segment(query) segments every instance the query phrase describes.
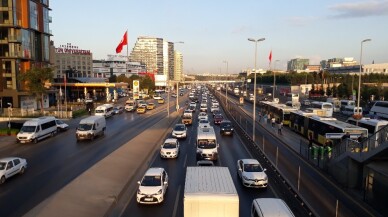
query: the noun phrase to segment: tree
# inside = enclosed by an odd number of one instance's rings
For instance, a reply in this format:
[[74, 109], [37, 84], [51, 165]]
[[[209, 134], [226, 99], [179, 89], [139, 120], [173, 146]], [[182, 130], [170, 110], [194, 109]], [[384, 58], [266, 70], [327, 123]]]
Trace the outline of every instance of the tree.
[[54, 76], [53, 73], [53, 69], [51, 68], [39, 68], [33, 67], [24, 73], [20, 74], [19, 77], [20, 81], [23, 82], [27, 90], [39, 101], [40, 101], [40, 106], [42, 114], [43, 112], [43, 97], [47, 92], [45, 85], [46, 82], [50, 82], [52, 81]]

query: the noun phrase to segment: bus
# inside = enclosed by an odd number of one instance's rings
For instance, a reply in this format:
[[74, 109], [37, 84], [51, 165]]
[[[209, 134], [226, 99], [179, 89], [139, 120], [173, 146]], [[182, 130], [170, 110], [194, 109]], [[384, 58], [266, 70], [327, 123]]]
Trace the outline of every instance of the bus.
[[372, 115], [380, 117], [380, 118], [388, 120], [388, 101], [376, 101], [371, 108], [369, 112], [370, 115]]
[[326, 102], [331, 103], [332, 103], [333, 107], [333, 112], [340, 112], [341, 110], [341, 103], [339, 99], [337, 98], [327, 98]]
[[347, 123], [348, 123], [368, 129], [368, 133], [369, 133], [368, 137], [371, 136], [383, 128], [388, 125], [388, 121], [384, 120], [373, 119], [364, 117], [359, 120], [354, 119], [354, 118], [351, 117], [347, 119]]
[[307, 135], [312, 135], [314, 141], [322, 145], [324, 145], [327, 139], [333, 140], [337, 139], [341, 139], [343, 135], [349, 132], [351, 139], [357, 139], [361, 134], [368, 135], [368, 129], [344, 122], [340, 121], [335, 118], [313, 116], [309, 118], [308, 127], [308, 131]]
[[353, 100], [340, 100], [341, 108], [340, 107], [341, 111], [345, 109], [346, 106], [356, 106], [355, 101]]
[[331, 103], [325, 102], [321, 102], [316, 101], [312, 102], [310, 106], [313, 108], [316, 108], [321, 109], [326, 111], [326, 115], [324, 116], [328, 117], [332, 117], [333, 113], [333, 104]]
[[342, 114], [352, 116], [350, 115], [361, 114], [364, 112], [362, 112], [362, 108], [361, 107], [349, 106], [345, 106], [343, 110], [342, 109]]
[[265, 101], [261, 101], [260, 104], [262, 111], [272, 114], [270, 115], [276, 119], [274, 120], [278, 120], [282, 121], [284, 126], [290, 126], [290, 112], [293, 111], [297, 111], [298, 109], [291, 107], [287, 106], [284, 104], [277, 103], [275, 102]]
[[306, 137], [307, 137], [308, 133], [308, 126], [309, 118], [313, 116], [318, 116], [323, 117], [326, 115], [326, 111], [322, 110], [323, 109], [312, 108], [308, 108], [303, 110], [291, 111], [290, 114], [290, 128], [294, 131]]

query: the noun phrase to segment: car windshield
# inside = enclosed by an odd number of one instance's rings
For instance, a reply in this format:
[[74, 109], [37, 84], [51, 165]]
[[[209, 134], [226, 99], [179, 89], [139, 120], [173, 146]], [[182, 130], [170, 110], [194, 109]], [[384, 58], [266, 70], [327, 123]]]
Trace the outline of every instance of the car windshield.
[[199, 123], [209, 123], [209, 121], [205, 119], [202, 120], [201, 119]]
[[36, 128], [36, 126], [23, 126], [20, 131], [21, 132], [25, 132], [30, 133], [35, 132]]
[[223, 128], [231, 128], [232, 127], [231, 123], [222, 123], [221, 126]]
[[263, 172], [263, 170], [259, 164], [245, 164], [244, 167], [244, 171], [247, 172]]
[[176, 143], [168, 142], [169, 143], [164, 143], [163, 148], [168, 149], [174, 149], [178, 146], [177, 145]]
[[222, 119], [224, 117], [221, 115], [216, 115], [215, 118], [218, 119]]
[[141, 183], [141, 186], [161, 186], [161, 177], [160, 175], [158, 176], [144, 176], [144, 177]]
[[6, 163], [4, 162], [0, 162], [0, 170], [4, 170], [6, 166]]
[[104, 113], [104, 110], [95, 110], [95, 113]]
[[63, 124], [65, 123], [60, 120], [56, 120], [56, 123], [59, 124]]
[[87, 123], [89, 124], [81, 124], [78, 126], [78, 130], [81, 131], [87, 131], [92, 129], [93, 125], [94, 124]]
[[211, 149], [216, 148], [216, 141], [214, 140], [198, 140], [198, 147], [202, 149]]
[[179, 125], [175, 126], [174, 130], [177, 131], [184, 131], [185, 127], [184, 129], [184, 125]]

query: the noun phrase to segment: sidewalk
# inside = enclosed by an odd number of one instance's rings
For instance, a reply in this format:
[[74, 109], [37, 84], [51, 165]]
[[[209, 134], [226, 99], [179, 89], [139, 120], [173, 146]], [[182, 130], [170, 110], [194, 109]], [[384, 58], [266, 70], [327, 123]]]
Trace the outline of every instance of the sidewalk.
[[24, 215], [28, 217], [38, 216], [45, 217], [57, 216], [76, 217], [103, 216], [113, 208], [122, 198], [129, 185], [135, 180], [135, 175], [148, 167], [155, 150], [160, 144], [175, 123], [179, 117], [178, 113], [174, 112], [169, 119], [163, 118], [153, 126], [125, 144], [90, 168], [67, 185]]

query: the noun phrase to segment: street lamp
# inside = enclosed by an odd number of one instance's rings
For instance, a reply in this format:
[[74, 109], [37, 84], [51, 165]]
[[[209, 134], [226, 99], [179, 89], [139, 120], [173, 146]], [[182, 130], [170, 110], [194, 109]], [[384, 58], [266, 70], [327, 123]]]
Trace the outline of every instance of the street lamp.
[[358, 92], [357, 109], [357, 113], [360, 117], [360, 108], [359, 110], [360, 104], [360, 93], [361, 81], [362, 65], [362, 53], [363, 43], [366, 42], [371, 41], [371, 39], [365, 39], [361, 41], [361, 45], [360, 60], [360, 68], [359, 77]]
[[[225, 93], [226, 97], [225, 95], [225, 105], [227, 108], [227, 96], [228, 86], [226, 81], [226, 85], [224, 86], [226, 86]], [[226, 63], [227, 70], [226, 68], [226, 74], [228, 74], [228, 61], [224, 60], [223, 63]]]
[[7, 103], [8, 107], [8, 128], [10, 131], [11, 127], [10, 120], [10, 116], [12, 108], [12, 103]]
[[276, 71], [276, 63], [280, 61], [281, 60], [275, 60], [274, 70], [273, 71], [274, 77], [273, 92], [273, 100], [274, 102], [275, 94], [276, 80], [275, 69]]
[[256, 40], [251, 38], [248, 38], [249, 41], [254, 42], [255, 42], [255, 65], [254, 72], [255, 70], [254, 79], [254, 94], [253, 111], [253, 138], [252, 136], [254, 143], [255, 141], [255, 129], [256, 111], [256, 91], [257, 93], [256, 86], [256, 71], [257, 49], [257, 43], [265, 40], [265, 38], [261, 38]]

